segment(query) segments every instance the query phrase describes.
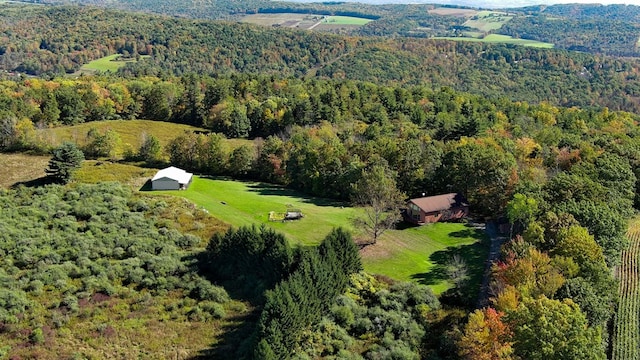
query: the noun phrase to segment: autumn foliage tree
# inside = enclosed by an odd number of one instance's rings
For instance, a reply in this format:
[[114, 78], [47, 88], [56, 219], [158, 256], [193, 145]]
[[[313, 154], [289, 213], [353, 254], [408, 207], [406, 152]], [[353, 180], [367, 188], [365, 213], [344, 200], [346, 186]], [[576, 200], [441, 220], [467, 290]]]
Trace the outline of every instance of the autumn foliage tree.
[[512, 343], [510, 340], [513, 334], [508, 324], [503, 321], [504, 313], [490, 307], [485, 309], [477, 310], [470, 314], [468, 322], [464, 328], [464, 333], [458, 342], [459, 354], [463, 359], [474, 360], [507, 360], [514, 359]]

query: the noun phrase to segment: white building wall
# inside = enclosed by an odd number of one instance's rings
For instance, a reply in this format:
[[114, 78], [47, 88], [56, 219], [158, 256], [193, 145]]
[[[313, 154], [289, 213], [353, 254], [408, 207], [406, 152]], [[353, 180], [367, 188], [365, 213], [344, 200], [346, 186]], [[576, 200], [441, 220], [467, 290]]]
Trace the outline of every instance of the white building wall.
[[155, 190], [179, 190], [180, 188], [180, 184], [175, 180], [164, 178], [160, 179], [159, 179], [152, 181], [152, 189]]

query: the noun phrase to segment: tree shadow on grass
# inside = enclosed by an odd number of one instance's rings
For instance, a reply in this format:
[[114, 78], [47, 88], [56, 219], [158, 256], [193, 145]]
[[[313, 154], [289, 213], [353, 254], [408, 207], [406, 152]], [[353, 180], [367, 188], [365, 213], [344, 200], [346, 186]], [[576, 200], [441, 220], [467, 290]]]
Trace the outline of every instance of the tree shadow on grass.
[[15, 183], [10, 187], [13, 189], [17, 188], [21, 186], [30, 187], [40, 187], [53, 184], [59, 184], [59, 182], [55, 181], [56, 180], [52, 178], [47, 176], [42, 177], [26, 181], [23, 181]]
[[258, 193], [258, 194], [266, 196], [287, 196], [299, 198], [303, 202], [313, 204], [317, 206], [322, 206], [345, 207], [350, 205], [348, 203], [331, 199], [313, 197], [302, 193], [296, 190], [277, 185], [262, 182], [248, 185], [249, 191]]
[[220, 359], [225, 360], [250, 359], [255, 332], [261, 311], [255, 310], [246, 314], [241, 314], [225, 319], [226, 323], [220, 329], [221, 334], [218, 342], [211, 347], [200, 351], [187, 359], [196, 360]]
[[235, 279], [228, 279], [224, 281], [218, 281], [209, 270], [208, 260], [205, 251], [188, 257], [187, 262], [191, 262], [199, 274], [216, 285], [223, 287], [231, 299], [249, 304], [252, 310], [241, 313], [233, 314], [223, 319], [217, 341], [208, 348], [202, 350], [187, 359], [192, 360], [219, 359], [227, 360], [246, 359], [251, 359], [256, 334], [256, 330], [264, 301], [264, 289], [258, 285], [252, 286], [250, 281], [243, 281], [242, 277]]
[[471, 244], [451, 247], [432, 253], [428, 259], [435, 265], [429, 272], [421, 273], [412, 275], [412, 279], [416, 280], [420, 283], [426, 285], [434, 285], [446, 281], [451, 281], [449, 268], [454, 261], [454, 256], [457, 256], [466, 265], [468, 278], [463, 289], [453, 289], [442, 295], [446, 297], [448, 293], [455, 292], [459, 293], [459, 296], [469, 302], [473, 302], [477, 298], [482, 281], [489, 250], [489, 244], [482, 232], [478, 230], [481, 241]]

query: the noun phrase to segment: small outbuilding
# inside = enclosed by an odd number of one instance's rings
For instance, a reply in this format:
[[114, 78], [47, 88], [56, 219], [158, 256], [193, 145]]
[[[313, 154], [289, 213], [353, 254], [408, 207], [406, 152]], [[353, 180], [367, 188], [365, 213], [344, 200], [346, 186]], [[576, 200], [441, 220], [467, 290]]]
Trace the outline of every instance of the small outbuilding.
[[192, 180], [193, 174], [181, 169], [172, 166], [158, 171], [151, 181], [153, 190], [180, 190], [187, 189], [190, 184]]
[[457, 220], [468, 216], [469, 212], [469, 206], [467, 201], [459, 192], [412, 199], [408, 200], [408, 205], [405, 214], [405, 219], [410, 222], [421, 225], [423, 224], [444, 221]]

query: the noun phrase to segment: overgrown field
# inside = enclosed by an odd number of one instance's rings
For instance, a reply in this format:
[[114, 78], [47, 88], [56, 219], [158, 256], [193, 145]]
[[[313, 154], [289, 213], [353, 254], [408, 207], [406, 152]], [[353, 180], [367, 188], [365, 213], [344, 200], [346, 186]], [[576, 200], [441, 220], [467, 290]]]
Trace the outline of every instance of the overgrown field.
[[2, 176], [0, 176], [0, 187], [7, 188], [12, 186], [17, 183], [24, 182], [28, 182], [45, 176], [45, 172], [50, 156], [34, 156], [22, 154], [14, 154], [0, 153], [0, 169], [2, 169]]
[[629, 248], [622, 253], [622, 260], [616, 272], [616, 276], [619, 281], [619, 306], [616, 315], [613, 342], [612, 360], [628, 360], [640, 358], [640, 288], [638, 284], [640, 281], [640, 273], [638, 268], [640, 253], [640, 218], [636, 218], [631, 223], [627, 235], [630, 241]]
[[0, 358], [21, 359], [119, 358], [184, 359], [194, 356], [210, 346], [234, 317], [248, 312], [246, 304], [231, 300], [225, 290], [213, 284], [199, 272], [198, 256], [205, 248], [200, 236], [207, 238], [228, 227], [187, 202], [144, 197], [117, 183], [104, 183], [99, 185], [76, 184], [72, 186], [52, 186], [36, 188], [21, 188], [15, 191], [0, 193], [0, 281]]

